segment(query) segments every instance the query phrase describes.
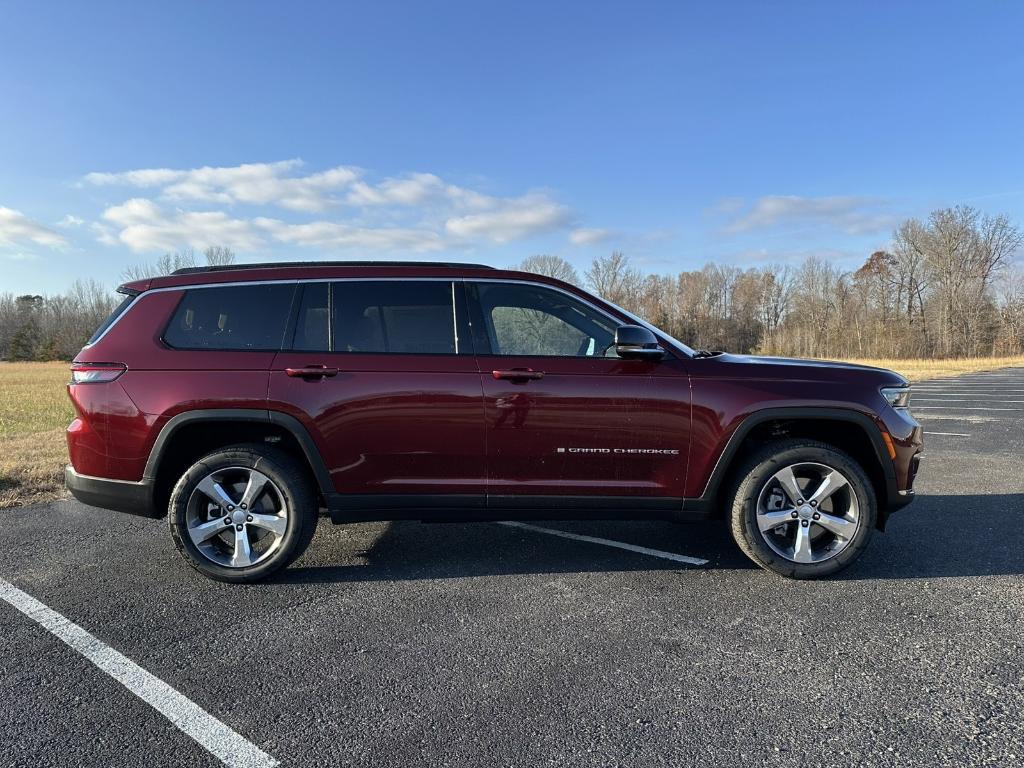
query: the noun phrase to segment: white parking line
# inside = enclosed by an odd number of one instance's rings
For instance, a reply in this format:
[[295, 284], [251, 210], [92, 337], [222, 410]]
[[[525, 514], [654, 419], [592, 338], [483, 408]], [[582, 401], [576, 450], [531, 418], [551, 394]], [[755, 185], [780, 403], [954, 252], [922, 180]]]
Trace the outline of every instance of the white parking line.
[[576, 534], [554, 529], [545, 528], [515, 521], [501, 521], [497, 524], [511, 527], [515, 527], [559, 537], [597, 544], [678, 562], [694, 565], [706, 565], [709, 561], [704, 559], [691, 557], [602, 538]]
[[1008, 408], [965, 406], [950, 406], [912, 406], [912, 410], [923, 410], [927, 409], [942, 410], [964, 410], [987, 411], [1013, 411], [1015, 412], [1024, 411], [1022, 408]]
[[942, 420], [959, 421], [971, 423], [993, 423], [1001, 420], [1012, 419], [1015, 417], [1005, 417], [979, 416], [967, 414], [943, 414], [923, 413], [915, 412], [915, 417], [919, 420], [929, 421], [934, 420]]
[[268, 768], [279, 765], [277, 761], [173, 688], [63, 616], [8, 582], [0, 578], [0, 597], [72, 648], [120, 683], [132, 693], [162, 714], [174, 725], [231, 768]]
[[932, 394], [945, 394], [950, 393], [965, 394], [969, 394], [977, 396], [998, 396], [1008, 394], [1019, 397], [1020, 393], [1024, 393], [1024, 389], [1001, 389], [989, 387], [982, 389], [970, 389], [969, 387], [959, 386], [958, 387], [940, 388], [913, 387], [913, 393], [922, 392]]
[[[977, 398], [970, 398], [962, 397], [958, 398], [948, 397], [913, 397], [914, 402], [937, 402], [941, 403], [978, 402]], [[995, 398], [995, 402], [1017, 404], [1024, 403], [1024, 400], [1009, 400], [1001, 398]]]
[[926, 435], [951, 436], [964, 437], [968, 437], [971, 435], [964, 433], [935, 432], [925, 430], [924, 433]]

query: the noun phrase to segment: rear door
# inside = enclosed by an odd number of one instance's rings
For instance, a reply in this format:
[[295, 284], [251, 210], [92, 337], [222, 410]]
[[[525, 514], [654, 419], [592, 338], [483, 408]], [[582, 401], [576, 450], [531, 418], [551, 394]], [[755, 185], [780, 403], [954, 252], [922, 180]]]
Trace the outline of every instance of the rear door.
[[305, 423], [327, 463], [335, 489], [359, 507], [421, 510], [424, 506], [481, 507], [484, 502], [486, 472], [482, 399], [478, 370], [466, 326], [462, 281], [440, 279], [354, 279], [303, 283], [288, 347], [274, 359], [270, 377], [270, 407], [292, 414]]
[[644, 503], [623, 502], [625, 496], [671, 507], [681, 504], [690, 436], [690, 400], [688, 378], [682, 362], [670, 354], [662, 362], [618, 359], [612, 346], [618, 321], [598, 308], [562, 290], [540, 284], [510, 281], [474, 281], [467, 286], [484, 395], [488, 449], [489, 499], [492, 506], [528, 507], [572, 504], [571, 500], [541, 497], [580, 496], [580, 506], [638, 508]]

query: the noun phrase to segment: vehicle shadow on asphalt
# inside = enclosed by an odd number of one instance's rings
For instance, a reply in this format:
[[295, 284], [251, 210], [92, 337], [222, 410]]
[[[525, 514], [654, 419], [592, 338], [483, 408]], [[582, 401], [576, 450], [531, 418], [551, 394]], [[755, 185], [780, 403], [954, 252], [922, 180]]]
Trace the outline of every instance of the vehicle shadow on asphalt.
[[[461, 524], [384, 523], [358, 527], [336, 527], [324, 522], [306, 557], [274, 578], [278, 583], [319, 583], [459, 578], [507, 575], [589, 572], [721, 570], [746, 571], [757, 567], [740, 553], [722, 520], [687, 524], [652, 521], [544, 521], [541, 526], [709, 560], [707, 566], [693, 566], [587, 542], [571, 540], [485, 522]], [[861, 560], [833, 578], [842, 580], [905, 579], [1013, 575], [1024, 574], [1024, 493], [962, 496], [921, 495], [914, 504], [891, 517], [884, 535], [876, 531]]]
[[[339, 530], [327, 524], [317, 534], [306, 558], [272, 578], [280, 583], [314, 583], [465, 578], [508, 575], [671, 570], [702, 568], [590, 543], [575, 541], [487, 522], [434, 524], [402, 521], [362, 527], [369, 536], [354, 539], [337, 535]], [[710, 524], [680, 525], [656, 522], [616, 523], [609, 522], [543, 521], [542, 526], [690, 555], [683, 532], [714, 526]], [[330, 561], [348, 561], [336, 565]], [[704, 559], [705, 554], [693, 554]]]

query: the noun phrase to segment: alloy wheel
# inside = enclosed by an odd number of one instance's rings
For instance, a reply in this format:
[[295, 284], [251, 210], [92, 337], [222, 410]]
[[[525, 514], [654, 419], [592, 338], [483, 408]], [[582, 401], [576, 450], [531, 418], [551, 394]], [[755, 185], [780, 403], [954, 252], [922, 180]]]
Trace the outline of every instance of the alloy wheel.
[[232, 568], [244, 568], [257, 564], [270, 557], [282, 544], [289, 522], [289, 509], [281, 490], [267, 475], [249, 467], [228, 467], [208, 473], [197, 485], [190, 496], [186, 512], [186, 525], [189, 537], [196, 548], [205, 558], [219, 565]]
[[758, 497], [756, 515], [757, 527], [765, 542], [775, 553], [789, 561], [801, 564], [814, 564], [832, 559], [846, 549], [855, 538], [861, 522], [857, 496], [848, 478], [835, 468], [817, 462], [800, 462], [783, 467], [768, 479]]

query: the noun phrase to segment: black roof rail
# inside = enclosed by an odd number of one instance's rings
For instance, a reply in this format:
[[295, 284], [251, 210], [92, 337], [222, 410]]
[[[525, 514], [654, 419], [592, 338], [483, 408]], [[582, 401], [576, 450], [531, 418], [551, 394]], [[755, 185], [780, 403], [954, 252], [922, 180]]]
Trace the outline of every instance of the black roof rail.
[[281, 268], [337, 267], [401, 267], [493, 269], [495, 268], [488, 265], [469, 263], [445, 262], [395, 261], [301, 261], [299, 262], [271, 262], [189, 267], [177, 269], [170, 274], [175, 275], [180, 275], [252, 269]]

